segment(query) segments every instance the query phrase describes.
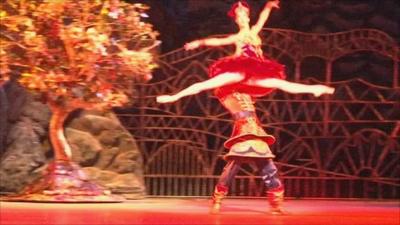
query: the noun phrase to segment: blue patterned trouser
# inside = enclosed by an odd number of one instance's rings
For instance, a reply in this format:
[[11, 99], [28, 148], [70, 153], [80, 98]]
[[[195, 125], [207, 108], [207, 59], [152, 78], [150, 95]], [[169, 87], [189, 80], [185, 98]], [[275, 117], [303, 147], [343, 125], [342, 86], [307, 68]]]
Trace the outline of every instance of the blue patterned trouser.
[[[255, 160], [257, 167], [262, 170], [260, 170], [260, 174], [267, 189], [272, 189], [280, 187], [282, 184], [278, 176], [278, 171], [272, 159], [266, 159], [260, 160], [259, 158], [259, 160]], [[232, 181], [239, 170], [242, 162], [237, 160], [230, 160], [224, 168], [219, 180], [217, 186], [222, 186], [229, 187]]]

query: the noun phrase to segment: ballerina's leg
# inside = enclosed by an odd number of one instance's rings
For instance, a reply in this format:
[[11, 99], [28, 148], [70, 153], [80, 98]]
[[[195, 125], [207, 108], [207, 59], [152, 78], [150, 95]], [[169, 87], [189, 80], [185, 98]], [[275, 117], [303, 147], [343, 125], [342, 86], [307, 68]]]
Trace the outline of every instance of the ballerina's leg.
[[190, 86], [173, 95], [166, 95], [158, 96], [157, 98], [157, 102], [162, 103], [173, 102], [178, 100], [183, 97], [192, 95], [197, 94], [203, 91], [213, 89], [227, 85], [239, 82], [243, 80], [245, 76], [240, 73], [237, 73], [227, 72], [218, 75], [207, 80], [193, 84]]
[[319, 96], [323, 94], [333, 94], [335, 89], [331, 87], [324, 85], [310, 85], [292, 82], [290, 82], [285, 80], [274, 78], [268, 78], [264, 79], [251, 79], [246, 82], [248, 84], [253, 86], [257, 86], [267, 88], [276, 88], [287, 92], [296, 94], [297, 93], [310, 93], [318, 97]]

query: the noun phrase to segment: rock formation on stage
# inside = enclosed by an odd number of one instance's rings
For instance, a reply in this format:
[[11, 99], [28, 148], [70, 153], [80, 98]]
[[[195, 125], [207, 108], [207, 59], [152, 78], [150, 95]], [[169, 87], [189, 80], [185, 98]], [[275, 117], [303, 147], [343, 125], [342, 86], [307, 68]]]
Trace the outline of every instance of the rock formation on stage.
[[[121, 125], [119, 121], [111, 111], [106, 112], [92, 111], [76, 111], [67, 122], [66, 129], [66, 136], [72, 150], [72, 161], [78, 163], [89, 179], [109, 189], [114, 193], [123, 195], [128, 198], [139, 198], [144, 196], [145, 190], [142, 170], [143, 166], [141, 153], [130, 133]], [[47, 164], [54, 156], [49, 143], [48, 134], [48, 129], [51, 112], [45, 104], [33, 100], [32, 96], [16, 83], [10, 83], [1, 89], [0, 96], [0, 114], [2, 131], [0, 140], [5, 140], [1, 143], [0, 192], [7, 193], [13, 193], [21, 191], [25, 186], [40, 177]]]

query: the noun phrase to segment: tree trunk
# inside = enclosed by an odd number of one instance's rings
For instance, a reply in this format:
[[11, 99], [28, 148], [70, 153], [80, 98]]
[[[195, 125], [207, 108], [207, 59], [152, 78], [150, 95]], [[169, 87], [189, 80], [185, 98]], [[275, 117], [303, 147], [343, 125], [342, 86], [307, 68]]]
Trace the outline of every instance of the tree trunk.
[[54, 154], [55, 161], [70, 161], [71, 159], [71, 149], [65, 137], [64, 132], [64, 123], [67, 117], [72, 110], [65, 110], [64, 108], [57, 106], [50, 106], [52, 112], [52, 116], [50, 122], [49, 134], [52, 145], [53, 146]]

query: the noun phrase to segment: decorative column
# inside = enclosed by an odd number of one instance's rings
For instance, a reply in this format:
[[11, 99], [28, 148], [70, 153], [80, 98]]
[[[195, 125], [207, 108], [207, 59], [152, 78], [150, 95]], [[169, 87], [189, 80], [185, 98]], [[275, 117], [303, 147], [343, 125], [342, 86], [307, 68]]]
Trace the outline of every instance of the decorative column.
[[393, 86], [394, 88], [398, 88], [400, 84], [399, 78], [400, 80], [399, 73], [399, 60], [393, 59], [394, 61], [394, 65], [393, 69], [394, 67], [393, 80]]
[[[330, 117], [330, 104], [328, 100], [329, 96], [325, 95], [323, 96], [324, 102], [324, 107], [323, 126], [323, 134], [324, 136], [328, 136], [330, 131], [329, 130], [329, 126], [331, 118]], [[329, 86], [332, 80], [332, 68], [333, 60], [329, 59], [327, 60], [326, 69], [326, 75], [325, 84]]]

